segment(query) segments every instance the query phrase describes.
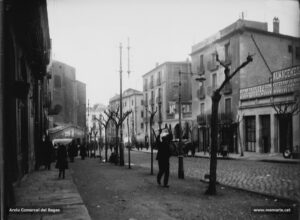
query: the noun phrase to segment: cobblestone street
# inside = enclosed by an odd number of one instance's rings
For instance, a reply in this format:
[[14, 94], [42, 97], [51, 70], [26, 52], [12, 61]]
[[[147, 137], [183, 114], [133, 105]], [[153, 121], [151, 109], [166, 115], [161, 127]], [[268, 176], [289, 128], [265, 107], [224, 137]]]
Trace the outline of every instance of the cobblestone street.
[[[255, 161], [233, 160], [218, 160], [217, 169], [217, 181], [222, 184], [247, 190], [266, 194], [272, 196], [300, 201], [300, 164], [287, 164]], [[196, 158], [184, 157], [184, 164], [185, 176], [204, 180], [204, 175], [209, 173], [209, 159], [201, 158]], [[150, 153], [132, 151], [131, 159], [134, 164], [149, 168], [150, 173]], [[177, 157], [171, 157], [170, 164], [171, 173], [177, 174], [178, 166], [178, 161]], [[154, 159], [154, 171], [157, 172], [157, 161]]]

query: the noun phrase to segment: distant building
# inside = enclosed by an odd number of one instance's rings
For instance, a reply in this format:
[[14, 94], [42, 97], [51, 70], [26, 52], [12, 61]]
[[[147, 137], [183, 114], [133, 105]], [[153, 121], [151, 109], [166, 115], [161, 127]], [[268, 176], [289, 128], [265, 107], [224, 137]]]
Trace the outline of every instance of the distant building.
[[[279, 33], [279, 18], [274, 18], [274, 32], [268, 32], [267, 23], [251, 21], [241, 19], [221, 30], [209, 38], [193, 46], [191, 54], [192, 62], [192, 71], [197, 73], [206, 78], [201, 86], [196, 82], [192, 82], [194, 135], [199, 140], [199, 149], [204, 150], [210, 145], [210, 129], [211, 99], [212, 92], [217, 88], [224, 79], [224, 69], [216, 61], [216, 51], [223, 62], [230, 65], [231, 72], [243, 63], [249, 54], [255, 54], [253, 61], [235, 75], [222, 91], [223, 95], [219, 105], [219, 139], [221, 145], [228, 145], [230, 152], [239, 152], [242, 145], [245, 151], [266, 153], [283, 151], [287, 142], [292, 146], [300, 145], [299, 130], [300, 123], [299, 114], [291, 115], [287, 118], [290, 129], [289, 141], [286, 140], [286, 131], [280, 128], [286, 127], [279, 114], [274, 110], [273, 105], [283, 105], [294, 102], [296, 91], [300, 86], [299, 80], [300, 74], [299, 68], [300, 62], [300, 38], [283, 35]], [[272, 75], [274, 81], [272, 93]], [[264, 60], [260, 54], [259, 49], [263, 55]]]
[[[144, 109], [145, 115], [144, 119], [145, 125], [144, 129], [146, 134], [150, 137], [150, 115], [149, 110], [154, 111], [157, 109], [154, 119], [154, 124], [153, 129], [158, 132], [160, 122], [163, 129], [166, 124], [171, 127], [174, 135], [175, 133], [175, 138], [179, 137], [178, 129], [179, 115], [178, 107], [179, 101], [179, 71], [181, 71], [181, 86], [182, 126], [183, 128], [185, 123], [191, 121], [192, 111], [192, 106], [191, 99], [192, 101], [191, 86], [191, 76], [190, 72], [191, 64], [188, 62], [166, 62], [158, 66], [143, 75], [143, 81]], [[161, 111], [159, 111], [159, 105], [161, 102]]]
[[[98, 103], [90, 107], [88, 103], [87, 114], [87, 126], [90, 140], [94, 140], [99, 141], [100, 135], [99, 124], [99, 120], [101, 116], [105, 117], [104, 112], [106, 110], [106, 106], [102, 104]], [[105, 133], [104, 127], [101, 131], [102, 138], [104, 137]]]
[[57, 61], [53, 61], [51, 67], [50, 71], [52, 78], [50, 85], [52, 92], [52, 108], [58, 112], [49, 119], [53, 127], [58, 126], [70, 126], [68, 125], [78, 126], [84, 132], [86, 125], [86, 85], [81, 82], [76, 80], [75, 68], [64, 63]]
[[[124, 143], [132, 142], [134, 137], [136, 141], [142, 142], [144, 139], [144, 124], [143, 120], [144, 116], [143, 103], [143, 95], [140, 91], [133, 89], [129, 88], [123, 92], [122, 98], [123, 104], [123, 114], [127, 111], [131, 111], [131, 113], [126, 119], [123, 123], [123, 139]], [[120, 96], [116, 95], [110, 99], [109, 104], [109, 108], [115, 110], [119, 107], [120, 103]], [[115, 136], [115, 127], [113, 123], [110, 123], [109, 132], [109, 136], [112, 140]]]

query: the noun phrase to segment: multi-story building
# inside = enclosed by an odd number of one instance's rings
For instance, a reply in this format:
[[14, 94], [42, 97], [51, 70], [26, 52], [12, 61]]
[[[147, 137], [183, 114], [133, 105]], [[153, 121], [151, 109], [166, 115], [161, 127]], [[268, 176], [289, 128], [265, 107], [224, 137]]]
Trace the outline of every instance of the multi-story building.
[[[50, 83], [50, 87], [52, 91], [52, 109], [57, 112], [51, 117], [49, 117], [50, 123], [53, 127], [58, 126], [64, 127], [65, 126], [69, 127], [71, 124], [80, 134], [84, 135], [86, 124], [86, 85], [81, 82], [76, 80], [75, 68], [71, 66], [61, 62], [57, 61], [52, 61], [50, 72], [52, 76], [52, 79]], [[78, 131], [81, 130], [81, 132]]]
[[99, 122], [100, 118], [103, 119], [101, 117], [106, 117], [104, 114], [105, 109], [106, 111], [106, 106], [102, 104], [98, 103], [99, 104], [94, 104], [94, 105], [90, 107], [88, 103], [87, 116], [87, 126], [90, 138], [90, 140], [94, 140], [99, 141], [100, 135], [101, 135], [102, 139], [105, 134], [105, 130], [99, 127], [103, 125], [100, 125]]
[[16, 1], [9, 0], [0, 2], [1, 30], [0, 55], [0, 63], [1, 68], [0, 73], [0, 192], [0, 219], [7, 219], [7, 210], [11, 207], [15, 206], [14, 189], [13, 185], [17, 185], [26, 174], [38, 168], [42, 157], [40, 151], [42, 135], [46, 130], [46, 121], [48, 105], [45, 99], [47, 93], [45, 84], [48, 79], [48, 68], [50, 60], [50, 55], [51, 45], [50, 41], [46, 0], [42, 0], [37, 2], [32, 0], [26, 1]]
[[[123, 139], [124, 143], [132, 142], [134, 137], [139, 142], [143, 141], [144, 137], [144, 124], [143, 117], [144, 119], [143, 99], [143, 95], [140, 91], [133, 89], [129, 88], [123, 92], [122, 96], [123, 108], [123, 113], [127, 111], [132, 111], [129, 115], [125, 120], [122, 125], [123, 131]], [[109, 104], [109, 108], [115, 110], [119, 107], [120, 103], [120, 96], [116, 95], [110, 99]], [[109, 131], [109, 137], [115, 137], [115, 127], [112, 122]]]
[[[282, 152], [286, 135], [284, 129], [281, 129], [281, 115], [275, 111], [274, 105], [285, 105], [294, 102], [296, 88], [299, 87], [299, 68], [296, 66], [300, 64], [300, 43], [299, 38], [279, 34], [279, 19], [274, 17], [273, 32], [269, 32], [267, 23], [251, 21], [241, 19], [221, 30], [216, 34], [192, 47], [191, 57], [192, 61], [192, 71], [202, 75], [206, 80], [200, 85], [196, 82], [192, 83], [194, 130], [202, 150], [206, 150], [206, 147], [210, 145], [210, 129], [211, 97], [213, 90], [220, 86], [225, 77], [223, 67], [216, 62], [216, 51], [222, 62], [229, 66], [232, 72], [246, 60], [248, 54], [255, 54], [252, 62], [238, 72], [224, 88], [222, 92], [222, 98], [219, 105], [219, 137], [220, 144], [228, 145], [231, 152], [239, 152], [241, 146], [245, 148], [244, 150], [264, 153], [273, 152]], [[292, 146], [300, 145], [299, 132], [299, 114], [290, 115], [288, 119], [290, 128], [289, 141]], [[274, 81], [273, 87], [271, 82]]]
[[[182, 118], [182, 128], [186, 122], [191, 121], [192, 114], [191, 109], [192, 105], [191, 101], [192, 97], [191, 90], [191, 83], [190, 62], [166, 62], [155, 67], [155, 68], [143, 75], [144, 110], [145, 114], [144, 121], [145, 125], [144, 127], [145, 133], [149, 138], [150, 134], [149, 124], [150, 126], [150, 112], [157, 110], [154, 119], [153, 129], [157, 132], [160, 124], [163, 129], [166, 125], [171, 128], [177, 138], [178, 132], [179, 113], [178, 109], [179, 101], [179, 94], [181, 94]], [[179, 78], [181, 82], [181, 86], [179, 86]], [[178, 92], [180, 87], [180, 93]]]

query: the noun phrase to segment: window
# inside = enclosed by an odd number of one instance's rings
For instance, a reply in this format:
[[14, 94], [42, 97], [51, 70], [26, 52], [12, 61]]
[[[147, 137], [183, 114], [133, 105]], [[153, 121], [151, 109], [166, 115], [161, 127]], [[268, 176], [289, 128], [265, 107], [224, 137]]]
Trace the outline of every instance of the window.
[[296, 47], [295, 50], [295, 55], [296, 59], [299, 59], [300, 61], [300, 47]]
[[204, 58], [203, 54], [201, 55], [200, 56], [200, 71], [201, 73], [204, 68]]
[[231, 112], [231, 98], [227, 98], [226, 100], [225, 98], [225, 114], [230, 114]]
[[158, 72], [157, 79], [157, 85], [160, 85], [161, 83], [161, 72]]
[[141, 112], [141, 118], [145, 117], [144, 116], [144, 112], [142, 110]]
[[216, 53], [212, 53], [211, 56], [212, 67], [213, 66], [217, 65], [216, 64]]
[[144, 84], [143, 88], [144, 86], [144, 91], [148, 90], [147, 89], [148, 80], [146, 79], [144, 79]]
[[151, 75], [150, 88], [153, 88], [154, 84], [153, 86], [154, 77], [155, 76]]
[[293, 52], [293, 48], [292, 45], [288, 45], [288, 52], [291, 53]]
[[229, 61], [230, 56], [229, 51], [230, 42], [226, 43], [228, 44], [225, 44], [224, 48], [225, 56], [225, 60], [226, 62]]
[[200, 106], [200, 114], [203, 115], [204, 115], [205, 109], [205, 103], [201, 103]]
[[59, 75], [55, 75], [54, 78], [54, 87], [57, 88], [61, 88], [61, 77]]
[[134, 106], [134, 100], [132, 100], [132, 106]]
[[144, 100], [142, 98], [141, 103], [141, 105], [144, 105]]
[[144, 125], [145, 124], [141, 123], [141, 129], [144, 129]]
[[212, 88], [215, 89], [216, 89], [217, 85], [217, 75], [215, 72], [212, 76]]

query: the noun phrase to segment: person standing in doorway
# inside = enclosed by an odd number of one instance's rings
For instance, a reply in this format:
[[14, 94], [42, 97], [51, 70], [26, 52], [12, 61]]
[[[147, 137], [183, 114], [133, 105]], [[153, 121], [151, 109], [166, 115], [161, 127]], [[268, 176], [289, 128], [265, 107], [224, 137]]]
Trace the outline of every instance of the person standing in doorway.
[[158, 152], [157, 150], [157, 155], [156, 159], [158, 160], [159, 171], [157, 177], [157, 182], [160, 186], [161, 184], [161, 179], [164, 174], [164, 184], [163, 186], [168, 188], [169, 187], [168, 183], [169, 177], [169, 170], [170, 168], [169, 159], [171, 155], [171, 153], [170, 144], [173, 137], [172, 136], [171, 132], [168, 131], [168, 129], [165, 129], [160, 132], [156, 139], [157, 145]]

